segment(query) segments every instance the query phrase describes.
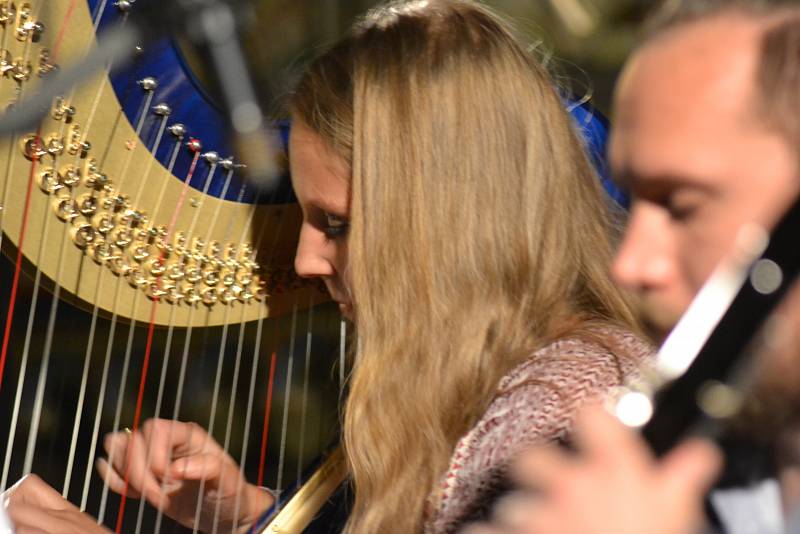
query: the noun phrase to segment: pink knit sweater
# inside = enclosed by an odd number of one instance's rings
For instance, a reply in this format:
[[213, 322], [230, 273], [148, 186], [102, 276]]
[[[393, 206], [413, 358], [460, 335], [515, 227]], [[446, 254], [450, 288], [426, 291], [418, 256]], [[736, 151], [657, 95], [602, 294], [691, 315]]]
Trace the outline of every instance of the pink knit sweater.
[[500, 381], [496, 395], [485, 414], [469, 432], [460, 439], [455, 448], [448, 470], [441, 481], [441, 489], [435, 511], [425, 528], [426, 533], [453, 533], [462, 522], [480, 511], [487, 503], [487, 499], [503, 482], [505, 469], [517, 454], [529, 447], [563, 440], [569, 433], [574, 417], [580, 406], [588, 400], [600, 398], [611, 389], [637, 373], [638, 366], [653, 354], [653, 348], [636, 336], [619, 329], [605, 328], [594, 331], [598, 338], [604, 340], [603, 344], [614, 348], [613, 353], [599, 343], [577, 337], [559, 340], [534, 353], [531, 358], [514, 368]]

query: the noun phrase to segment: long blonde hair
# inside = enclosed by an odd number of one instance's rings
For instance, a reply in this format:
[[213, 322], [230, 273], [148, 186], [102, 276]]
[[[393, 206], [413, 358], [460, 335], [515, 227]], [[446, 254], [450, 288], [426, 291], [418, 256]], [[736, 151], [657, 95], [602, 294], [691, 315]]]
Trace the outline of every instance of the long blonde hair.
[[428, 511], [426, 504], [445, 470], [456, 442], [486, 410], [500, 378], [534, 351], [554, 339], [590, 323], [633, 325], [635, 319], [625, 298], [609, 279], [611, 224], [605, 197], [552, 80], [537, 59], [515, 38], [507, 23], [478, 3], [460, 0], [432, 0], [389, 4], [369, 12], [344, 39], [310, 65], [290, 101], [294, 118], [309, 127], [349, 164], [352, 172], [348, 280], [355, 304], [358, 351], [345, 410], [343, 438], [356, 498], [348, 526], [348, 532], [415, 532], [421, 529]]

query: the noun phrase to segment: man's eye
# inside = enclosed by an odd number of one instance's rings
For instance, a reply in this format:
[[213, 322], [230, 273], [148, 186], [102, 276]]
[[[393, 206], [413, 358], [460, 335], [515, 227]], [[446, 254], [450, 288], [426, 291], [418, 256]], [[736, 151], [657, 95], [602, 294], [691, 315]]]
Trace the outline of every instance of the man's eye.
[[695, 214], [697, 208], [697, 204], [693, 202], [681, 201], [677, 201], [672, 197], [666, 204], [665, 206], [673, 220], [680, 221], [685, 221], [690, 218]]
[[346, 235], [349, 225], [349, 221], [342, 217], [336, 215], [325, 213], [325, 224], [323, 231], [328, 239], [332, 239]]

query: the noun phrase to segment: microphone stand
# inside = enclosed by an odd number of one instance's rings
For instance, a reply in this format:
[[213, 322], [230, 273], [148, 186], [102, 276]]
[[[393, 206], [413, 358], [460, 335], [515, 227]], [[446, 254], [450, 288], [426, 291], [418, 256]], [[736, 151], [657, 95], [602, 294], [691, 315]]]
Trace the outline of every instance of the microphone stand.
[[268, 133], [237, 34], [237, 10], [242, 8], [234, 2], [219, 0], [173, 0], [166, 2], [155, 0], [140, 0], [136, 2], [117, 2], [117, 7], [123, 10], [131, 10], [131, 17], [106, 31], [99, 38], [99, 45], [80, 61], [68, 69], [51, 74], [35, 93], [0, 115], [0, 136], [7, 136], [33, 129], [48, 112], [55, 98], [68, 92], [78, 84], [112, 65], [116, 67], [124, 66], [134, 58], [139, 44], [174, 34], [179, 30], [183, 30], [208, 48], [222, 93], [225, 107], [240, 160], [246, 165], [249, 178], [260, 189], [270, 191], [277, 187], [279, 177], [277, 165], [272, 155], [276, 153], [276, 143]]

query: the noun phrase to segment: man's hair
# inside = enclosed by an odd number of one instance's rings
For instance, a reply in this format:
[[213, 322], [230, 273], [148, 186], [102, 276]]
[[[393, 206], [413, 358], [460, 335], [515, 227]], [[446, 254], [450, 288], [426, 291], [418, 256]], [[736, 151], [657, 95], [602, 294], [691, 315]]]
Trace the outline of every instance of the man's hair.
[[738, 11], [757, 16], [767, 16], [780, 11], [786, 11], [798, 5], [796, 0], [662, 0], [651, 13], [644, 26], [646, 33], [646, 37], [657, 35], [670, 28], [731, 11]]
[[742, 13], [748, 16], [757, 17], [764, 21], [765, 27], [760, 46], [760, 58], [756, 75], [755, 112], [769, 126], [774, 128], [784, 135], [791, 147], [800, 147], [800, 121], [797, 117], [800, 110], [800, 34], [800, 4], [795, 0], [665, 0], [654, 12], [645, 26], [646, 32], [645, 39], [652, 39], [679, 26], [695, 23], [705, 19], [732, 13]]

